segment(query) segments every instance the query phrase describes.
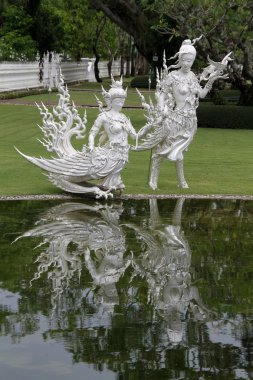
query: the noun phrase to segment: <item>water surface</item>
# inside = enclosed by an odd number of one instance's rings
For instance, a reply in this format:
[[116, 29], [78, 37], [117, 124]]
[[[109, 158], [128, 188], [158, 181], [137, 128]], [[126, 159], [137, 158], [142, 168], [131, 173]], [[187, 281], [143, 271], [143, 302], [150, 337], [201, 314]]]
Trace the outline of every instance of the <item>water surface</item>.
[[253, 201], [177, 200], [151, 200], [143, 201], [103, 202], [59, 202], [21, 201], [0, 203], [0, 226], [1, 230], [0, 253], [0, 378], [6, 380], [83, 379], [100, 380], [175, 379], [251, 379], [253, 372], [253, 283]]

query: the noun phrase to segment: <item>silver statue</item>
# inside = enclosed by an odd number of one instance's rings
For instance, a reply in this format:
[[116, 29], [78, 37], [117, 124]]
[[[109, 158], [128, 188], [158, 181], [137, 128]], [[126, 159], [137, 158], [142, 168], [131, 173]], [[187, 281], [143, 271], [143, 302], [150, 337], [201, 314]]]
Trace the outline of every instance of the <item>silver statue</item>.
[[[227, 63], [231, 60], [230, 53], [220, 62], [215, 62], [209, 59], [209, 65], [200, 76], [201, 80], [190, 70], [193, 64], [196, 56], [196, 48], [193, 46], [197, 39], [192, 42], [190, 39], [183, 41], [180, 51], [171, 59], [178, 58], [177, 64], [167, 67], [166, 63], [166, 57], [164, 57], [163, 71], [160, 78], [157, 78], [157, 86], [155, 95], [156, 101], [155, 105], [150, 101], [148, 105], [143, 96], [139, 93], [143, 106], [146, 111], [147, 123], [139, 132], [139, 138], [143, 138], [136, 149], [140, 150], [153, 149], [152, 156], [152, 162], [150, 170], [149, 185], [154, 191], [157, 187], [158, 178], [161, 162], [166, 158], [175, 162], [178, 182], [178, 186], [182, 188], [189, 188], [184, 176], [183, 163], [183, 154], [188, 148], [193, 139], [197, 129], [197, 123], [196, 110], [199, 104], [199, 98], [204, 98], [211, 89], [215, 80], [228, 78], [227, 74], [223, 75], [224, 70], [227, 68]], [[202, 79], [208, 81], [203, 88], [200, 84]], [[176, 69], [170, 72], [170, 69]]]
[[[128, 135], [137, 139], [137, 135], [129, 119], [121, 112], [127, 93], [122, 87], [122, 79], [116, 82], [112, 77], [112, 85], [108, 92], [102, 88], [102, 93], [107, 105], [105, 109], [99, 100], [100, 113], [90, 131], [88, 145], [83, 145], [82, 151], [75, 150], [70, 140], [75, 136], [78, 140], [85, 137], [87, 118], [85, 112], [83, 120], [79, 115], [74, 103], [70, 104], [70, 97], [67, 87], [64, 86], [64, 81], [62, 75], [58, 89], [60, 98], [58, 105], [54, 108], [51, 114], [44, 104], [38, 107], [43, 118], [43, 124], [40, 128], [44, 134], [44, 138], [41, 142], [49, 152], [55, 153], [58, 157], [50, 159], [31, 157], [24, 154], [17, 150], [21, 155], [34, 164], [38, 166], [47, 172], [49, 180], [58, 187], [68, 192], [73, 193], [84, 194], [89, 193], [94, 194], [97, 198], [102, 197], [107, 198], [113, 196], [113, 191], [118, 189], [121, 190], [125, 188], [120, 175], [121, 171], [124, 167], [128, 160], [128, 154], [130, 147], [128, 143]], [[95, 137], [101, 129], [102, 131], [99, 141], [99, 146], [95, 146]], [[100, 184], [89, 182], [93, 180], [99, 180]]]

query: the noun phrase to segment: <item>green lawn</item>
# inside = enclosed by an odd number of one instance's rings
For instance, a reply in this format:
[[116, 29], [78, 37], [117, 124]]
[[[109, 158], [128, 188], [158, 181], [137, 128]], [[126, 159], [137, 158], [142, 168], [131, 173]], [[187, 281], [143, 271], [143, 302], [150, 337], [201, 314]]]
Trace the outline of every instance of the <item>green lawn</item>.
[[[100, 88], [96, 88], [94, 91], [70, 90], [69, 91], [72, 101], [78, 106], [88, 105], [97, 106], [97, 101], [95, 95], [103, 102], [103, 99]], [[42, 101], [46, 104], [56, 104], [58, 101], [58, 96], [56, 92], [48, 93], [34, 95], [24, 96], [15, 100], [18, 103], [22, 103], [26, 102], [33, 103]], [[141, 107], [141, 100], [137, 93], [135, 89], [128, 89], [128, 95], [124, 105], [127, 107], [132, 107], [137, 106]], [[141, 90], [147, 101], [148, 101], [150, 96], [154, 101], [154, 90]]]
[[[190, 188], [182, 190], [177, 187], [174, 164], [168, 161], [163, 163], [159, 180], [159, 190], [153, 192], [147, 185], [148, 170], [150, 158], [150, 152], [130, 152], [129, 163], [123, 171], [122, 175], [126, 185], [126, 193], [131, 194], [180, 194], [232, 194], [249, 195], [253, 194], [253, 130], [237, 130], [200, 128], [189, 150], [185, 155], [185, 174]], [[31, 164], [16, 153], [14, 146], [18, 147], [25, 154], [37, 156], [49, 156], [37, 139], [42, 137], [40, 130], [37, 126], [41, 121], [37, 108], [32, 106], [15, 106], [0, 104], [0, 111], [1, 115], [0, 122], [0, 156], [1, 160], [0, 171], [1, 178], [0, 185], [0, 195], [50, 194], [62, 192], [50, 184], [40, 169]], [[124, 111], [130, 118], [137, 130], [146, 122], [142, 110], [126, 110]], [[98, 113], [98, 109], [87, 109], [88, 123], [90, 127]], [[80, 142], [75, 142], [77, 149], [81, 147]], [[84, 109], [80, 109], [80, 114], [84, 113]]]

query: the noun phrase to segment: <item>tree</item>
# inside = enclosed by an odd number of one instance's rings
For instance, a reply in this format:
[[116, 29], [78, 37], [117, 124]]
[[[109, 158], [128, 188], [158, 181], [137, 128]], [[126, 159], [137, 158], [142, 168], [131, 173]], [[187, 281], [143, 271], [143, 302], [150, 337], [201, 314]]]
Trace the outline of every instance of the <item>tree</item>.
[[106, 17], [106, 21], [104, 29], [102, 32], [101, 36], [101, 40], [106, 57], [108, 60], [107, 66], [108, 68], [108, 73], [109, 77], [111, 77], [113, 61], [120, 51], [120, 40], [119, 36], [121, 32], [119, 27], [115, 24], [113, 23], [105, 16]]
[[61, 53], [65, 56], [69, 56], [79, 61], [82, 57], [95, 55], [95, 74], [98, 81], [100, 81], [99, 75], [98, 64], [101, 56], [108, 59], [108, 71], [110, 76], [113, 59], [120, 49], [119, 27], [114, 23], [113, 24], [105, 14], [90, 7], [88, 0], [81, 1], [77, 0], [2, 0], [0, 4], [0, 57], [7, 60], [11, 59], [15, 60], [20, 59], [34, 59], [38, 51], [41, 59], [46, 51]]
[[97, 11], [90, 7], [88, 1], [64, 0], [66, 15], [66, 32], [67, 38], [66, 49], [71, 56], [78, 60], [87, 55], [95, 55], [95, 77], [100, 83], [98, 64], [101, 56], [108, 58], [108, 70], [110, 74], [112, 62], [119, 48], [117, 34], [118, 36], [118, 27], [110, 21], [108, 17], [102, 12]]
[[1, 27], [0, 32], [0, 59], [5, 60], [25, 60], [34, 59], [36, 55], [37, 49], [36, 43], [33, 39], [30, 34], [33, 23], [32, 17], [28, 14], [24, 5], [17, 5], [14, 1], [10, 3], [6, 2], [5, 3], [2, 9], [3, 11], [1, 15], [0, 23]]
[[4, 19], [3, 14], [6, 9], [7, 5], [7, 0], [2, 0], [0, 3], [0, 27], [2, 26], [3, 20]]
[[105, 29], [106, 21], [106, 16], [104, 15], [100, 12], [95, 15], [96, 24], [93, 26], [92, 30], [93, 34], [92, 43], [92, 49], [95, 56], [94, 69], [95, 73], [95, 77], [97, 81], [98, 82], [102, 82], [101, 78], [99, 76], [99, 72], [98, 65], [100, 58], [100, 56], [98, 48], [100, 40], [101, 32], [102, 34], [104, 27]]
[[41, 57], [48, 51], [53, 52], [62, 53], [66, 46], [65, 15], [64, 10], [57, 6], [51, 1], [46, 0], [42, 0], [39, 7], [30, 9], [30, 12], [33, 16], [33, 25], [31, 30], [31, 34], [32, 38], [36, 41], [39, 53]]
[[183, 1], [175, 0], [131, 0], [89, 0], [90, 4], [98, 10], [102, 10], [109, 18], [132, 36], [139, 52], [151, 63], [153, 54], [158, 53], [160, 65], [162, 52], [166, 49], [166, 55], [170, 57], [177, 50], [182, 39], [198, 37], [202, 34], [206, 37], [198, 45], [199, 57], [206, 61], [208, 55], [217, 60], [229, 52], [233, 50], [234, 60], [230, 65], [230, 77], [233, 84], [241, 91], [240, 104], [253, 105], [253, 29], [253, 0], [222, 0], [218, 2], [214, 0], [187, 0]]
[[48, 0], [6, 0], [1, 5], [2, 13], [0, 19], [0, 47], [2, 59], [12, 59], [16, 60], [21, 59], [34, 59], [38, 50], [41, 56], [47, 51], [54, 51], [61, 52], [65, 43], [64, 33], [60, 10], [53, 5], [52, 1]]
[[[156, 30], [165, 35], [180, 36], [183, 38], [191, 37], [199, 37], [202, 33], [205, 38], [198, 44], [198, 51], [200, 55], [205, 61], [208, 55], [214, 59], [219, 61], [228, 52], [232, 51], [234, 60], [230, 63], [230, 78], [233, 84], [241, 91], [240, 104], [253, 105], [253, 18], [253, 2], [249, 0], [222, 0], [218, 2], [215, 0], [187, 0], [183, 2], [168, 0], [155, 0], [149, 9], [156, 12], [159, 16], [159, 23], [155, 26]], [[167, 21], [168, 17], [175, 21], [175, 27], [171, 28]]]
[[[154, 2], [150, 0], [137, 0], [133, 1], [125, 0], [89, 0], [90, 5], [96, 9], [104, 12], [106, 16], [110, 18], [115, 23], [123, 30], [133, 37], [135, 46], [142, 55], [151, 63], [155, 53], [157, 53], [159, 57], [159, 64], [161, 67], [162, 61], [162, 57], [164, 49], [170, 50], [171, 56], [176, 51], [174, 46], [177, 41], [176, 39], [173, 43], [168, 44], [168, 37], [160, 34], [157, 30], [151, 27], [159, 22], [159, 16], [155, 10], [148, 8], [149, 4]], [[173, 22], [169, 18], [168, 23]]]

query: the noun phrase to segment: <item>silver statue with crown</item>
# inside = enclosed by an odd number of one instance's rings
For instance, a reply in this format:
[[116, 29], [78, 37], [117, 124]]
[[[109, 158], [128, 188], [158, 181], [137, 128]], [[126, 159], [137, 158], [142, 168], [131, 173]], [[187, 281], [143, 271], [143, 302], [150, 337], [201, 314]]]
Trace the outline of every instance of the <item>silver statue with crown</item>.
[[[184, 176], [183, 159], [183, 155], [192, 141], [197, 129], [197, 123], [196, 110], [199, 104], [199, 98], [204, 98], [211, 89], [215, 80], [228, 78], [227, 74], [223, 74], [227, 67], [228, 62], [231, 60], [230, 53], [225, 56], [221, 62], [215, 62], [208, 58], [209, 65], [204, 69], [199, 78], [190, 70], [196, 57], [196, 50], [194, 46], [195, 42], [199, 40], [201, 37], [192, 41], [188, 39], [183, 41], [178, 53], [170, 59], [178, 58], [176, 64], [167, 67], [165, 54], [164, 57], [163, 70], [160, 76], [157, 73], [157, 85], [155, 95], [155, 104], [151, 101], [147, 102], [142, 94], [138, 91], [142, 101], [142, 104], [146, 112], [147, 123], [139, 132], [140, 141], [137, 150], [143, 150], [152, 149], [151, 165], [149, 179], [149, 185], [153, 190], [157, 189], [160, 166], [163, 160], [166, 158], [175, 163], [178, 182], [178, 186], [182, 188], [189, 188]], [[206, 81], [205, 87], [200, 86], [201, 81]]]
[[[112, 197], [115, 190], [122, 191], [125, 187], [120, 174], [128, 160], [128, 154], [130, 147], [128, 140], [129, 135], [137, 141], [137, 135], [130, 121], [121, 111], [128, 92], [123, 89], [122, 77], [118, 82], [112, 78], [112, 86], [107, 92], [102, 86], [102, 94], [106, 104], [106, 108], [97, 98], [100, 112], [89, 132], [88, 145], [84, 144], [81, 151], [75, 149], [71, 141], [75, 137], [80, 140], [85, 138], [87, 123], [86, 111], [82, 119], [74, 103], [70, 101], [70, 96], [62, 75], [60, 75], [60, 82], [58, 87], [59, 95], [58, 105], [54, 107], [51, 113], [44, 104], [38, 105], [44, 124], [40, 127], [45, 137], [41, 141], [47, 151], [58, 156], [50, 159], [31, 157], [24, 154], [17, 150], [25, 158], [47, 172], [49, 180], [57, 187], [67, 192], [81, 194], [92, 194], [97, 198], [105, 198]], [[95, 144], [96, 135], [100, 135], [99, 142]]]

